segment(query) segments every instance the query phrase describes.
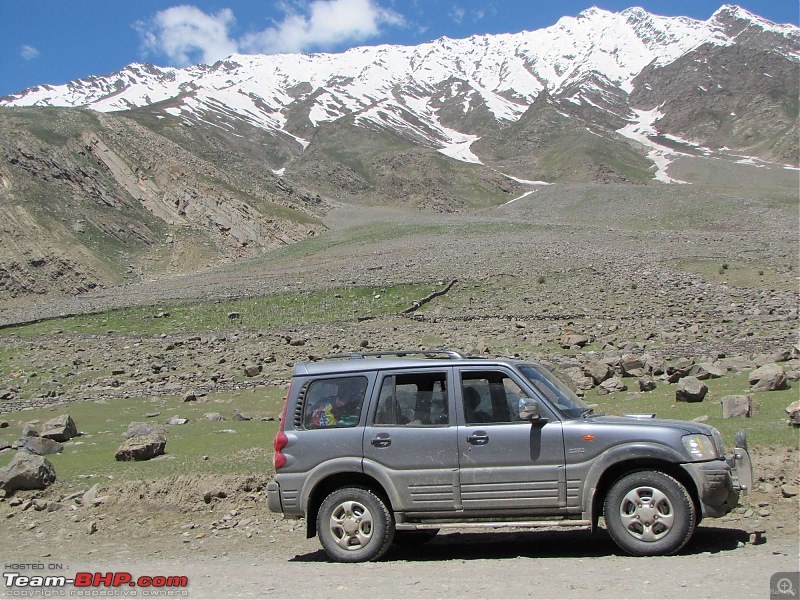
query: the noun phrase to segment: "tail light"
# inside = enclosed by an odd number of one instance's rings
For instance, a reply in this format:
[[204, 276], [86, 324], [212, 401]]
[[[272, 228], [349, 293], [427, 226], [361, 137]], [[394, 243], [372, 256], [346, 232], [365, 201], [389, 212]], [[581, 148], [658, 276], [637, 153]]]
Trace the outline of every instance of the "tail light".
[[275, 471], [283, 467], [287, 464], [287, 460], [286, 456], [283, 452], [283, 449], [288, 445], [288, 438], [284, 432], [285, 422], [288, 407], [289, 399], [291, 395], [291, 383], [287, 394], [280, 420], [279, 429], [274, 440], [273, 446], [275, 451], [273, 459], [273, 464]]

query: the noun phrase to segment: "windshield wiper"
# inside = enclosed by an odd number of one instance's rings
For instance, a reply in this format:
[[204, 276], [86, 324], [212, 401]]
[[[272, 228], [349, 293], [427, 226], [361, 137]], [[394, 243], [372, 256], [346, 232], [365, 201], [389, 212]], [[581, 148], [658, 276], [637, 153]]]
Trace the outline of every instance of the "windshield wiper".
[[584, 419], [590, 416], [603, 416], [603, 413], [595, 413], [593, 408], [589, 407], [588, 407], [582, 411], [581, 415]]

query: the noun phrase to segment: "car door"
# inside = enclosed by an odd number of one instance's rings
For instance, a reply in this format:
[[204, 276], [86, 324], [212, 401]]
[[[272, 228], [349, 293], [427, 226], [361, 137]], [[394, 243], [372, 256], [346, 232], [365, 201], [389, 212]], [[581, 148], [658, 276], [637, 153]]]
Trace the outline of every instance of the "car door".
[[540, 411], [547, 421], [533, 422], [520, 420], [518, 414], [519, 397], [530, 397], [519, 377], [511, 370], [498, 367], [494, 369], [460, 369], [456, 375], [458, 402], [458, 444], [460, 475], [460, 497], [464, 511], [488, 511], [518, 509], [549, 509], [566, 507], [565, 459], [563, 435], [561, 422], [543, 406]]
[[364, 469], [366, 473], [375, 472], [395, 488], [399, 500], [392, 508], [404, 512], [452, 511], [457, 504], [458, 478], [458, 458], [457, 429], [454, 417], [454, 401], [450, 392], [452, 388], [452, 368], [438, 368], [384, 373], [378, 381], [376, 398], [367, 421], [363, 443]]

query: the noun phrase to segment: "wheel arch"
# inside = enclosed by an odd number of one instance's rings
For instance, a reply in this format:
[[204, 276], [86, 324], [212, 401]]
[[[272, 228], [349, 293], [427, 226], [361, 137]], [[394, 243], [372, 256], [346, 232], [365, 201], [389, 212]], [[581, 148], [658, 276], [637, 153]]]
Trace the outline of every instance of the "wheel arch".
[[316, 521], [320, 506], [326, 497], [334, 490], [344, 487], [354, 487], [366, 489], [377, 495], [391, 509], [391, 504], [385, 490], [377, 480], [363, 473], [353, 472], [342, 472], [329, 475], [317, 483], [309, 495], [305, 512], [307, 537], [311, 538], [317, 535]]
[[596, 529], [599, 518], [602, 514], [604, 502], [607, 494], [616, 481], [631, 473], [641, 471], [658, 471], [670, 476], [679, 482], [687, 491], [695, 507], [695, 515], [701, 515], [701, 505], [698, 491], [695, 483], [691, 476], [679, 464], [659, 458], [635, 458], [612, 464], [601, 474], [594, 488], [591, 500], [591, 510], [592, 530]]

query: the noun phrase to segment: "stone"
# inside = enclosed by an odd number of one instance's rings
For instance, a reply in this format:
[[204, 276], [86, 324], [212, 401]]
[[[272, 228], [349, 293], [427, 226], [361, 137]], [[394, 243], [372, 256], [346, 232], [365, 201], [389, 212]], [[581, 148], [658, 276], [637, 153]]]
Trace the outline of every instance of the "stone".
[[166, 440], [164, 437], [154, 433], [144, 436], [132, 437], [124, 441], [116, 451], [115, 455], [116, 461], [142, 461], [151, 459], [163, 454], [165, 450]]
[[785, 411], [789, 416], [788, 424], [796, 427], [800, 427], [800, 400], [794, 402], [785, 409]]
[[48, 421], [42, 426], [41, 437], [48, 438], [57, 442], [64, 442], [78, 436], [79, 433], [75, 422], [69, 414], [63, 414]]
[[646, 376], [638, 379], [638, 385], [641, 392], [647, 392], [655, 390], [657, 386], [656, 382], [650, 376]]
[[621, 369], [624, 376], [635, 377], [641, 377], [645, 375], [645, 363], [637, 356], [630, 354], [626, 354], [621, 357], [620, 364]]
[[166, 425], [173, 426], [184, 425], [189, 423], [189, 418], [182, 418], [176, 415], [166, 420]]
[[607, 363], [597, 361], [593, 361], [584, 365], [583, 369], [585, 374], [593, 379], [594, 383], [598, 385], [612, 376], [613, 372]]
[[205, 413], [204, 416], [207, 420], [214, 422], [220, 422], [225, 420], [223, 416], [220, 413], [216, 412], [212, 412], [208, 413]]
[[24, 437], [17, 441], [17, 449], [21, 451], [26, 451], [41, 456], [60, 453], [64, 447], [62, 444], [51, 439], [42, 437]]
[[21, 426], [21, 433], [22, 437], [34, 437], [39, 436], [39, 430], [35, 423], [23, 423]]
[[11, 445], [7, 440], [0, 438], [0, 451], [2, 451], [8, 449], [12, 447]]
[[590, 337], [586, 335], [566, 332], [562, 335], [560, 343], [562, 349], [568, 349], [574, 347], [582, 348], [590, 342]]
[[164, 436], [166, 432], [165, 428], [159, 424], [153, 423], [131, 422], [123, 438], [128, 439], [135, 437], [142, 437], [153, 434]]
[[796, 485], [789, 484], [785, 484], [781, 486], [781, 493], [784, 498], [792, 498], [800, 494], [800, 488]]
[[756, 369], [749, 374], [748, 380], [751, 386], [750, 392], [783, 390], [788, 388], [788, 382], [784, 368], [780, 365], [771, 362]]
[[708, 415], [702, 415], [692, 419], [693, 422], [704, 423], [708, 422], [709, 418]]
[[710, 363], [700, 363], [692, 366], [688, 373], [689, 376], [693, 376], [700, 380], [704, 380], [722, 377], [725, 373], [725, 371], [718, 367]]
[[238, 409], [234, 409], [232, 416], [233, 421], [248, 421], [252, 420], [252, 416], [246, 413], [241, 413]]
[[254, 377], [258, 375], [262, 372], [263, 367], [259, 364], [260, 365], [252, 365], [244, 367], [244, 374], [248, 377]]
[[708, 392], [708, 388], [705, 384], [695, 377], [691, 376], [687, 376], [679, 380], [676, 392], [676, 400], [680, 402], [702, 402]]
[[9, 427], [9, 422], [7, 421], [0, 421], [0, 429], [7, 428]]
[[625, 383], [618, 377], [613, 377], [608, 379], [598, 386], [597, 393], [600, 395], [624, 391], [628, 389]]
[[753, 416], [753, 410], [752, 397], [747, 395], [729, 395], [721, 398], [722, 408], [722, 417], [725, 419], [734, 418], [749, 417]]
[[195, 392], [189, 392], [183, 396], [183, 402], [195, 402], [199, 399], [198, 398]]
[[41, 456], [25, 452], [17, 452], [8, 465], [0, 471], [0, 486], [7, 494], [19, 490], [39, 490], [44, 489], [53, 484], [56, 480], [55, 468], [49, 460]]

